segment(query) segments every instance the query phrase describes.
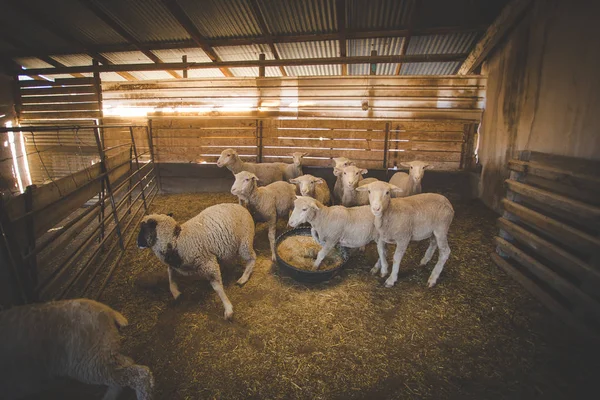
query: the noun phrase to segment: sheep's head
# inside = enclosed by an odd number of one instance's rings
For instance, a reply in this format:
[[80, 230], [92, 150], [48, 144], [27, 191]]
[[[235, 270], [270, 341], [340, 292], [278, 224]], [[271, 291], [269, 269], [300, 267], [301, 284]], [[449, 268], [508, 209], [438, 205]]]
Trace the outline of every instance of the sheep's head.
[[318, 178], [308, 174], [301, 176], [297, 178], [291, 179], [290, 182], [298, 185], [301, 195], [304, 196], [314, 197], [316, 185], [320, 183], [324, 183], [324, 180], [322, 178]]
[[182, 227], [169, 215], [159, 214], [153, 214], [144, 217], [141, 222], [140, 229], [137, 240], [138, 247], [142, 249], [152, 247], [158, 242], [158, 237], [162, 235], [179, 236]]
[[355, 165], [356, 164], [349, 159], [345, 157], [337, 157], [339, 158], [334, 158], [332, 159], [334, 163], [334, 168], [343, 168], [348, 166]]
[[342, 180], [343, 186], [351, 189], [355, 189], [362, 178], [362, 175], [366, 174], [369, 170], [359, 168], [353, 165], [341, 168], [334, 168], [334, 175], [341, 176]]
[[296, 196], [296, 199], [294, 203], [294, 208], [288, 222], [288, 226], [294, 227], [298, 226], [298, 225], [312, 221], [316, 213], [322, 205], [316, 200], [310, 197], [304, 196]]
[[302, 163], [302, 159], [303, 157], [308, 155], [308, 153], [298, 152], [294, 152], [293, 154], [292, 152], [293, 162], [293, 163], [297, 165], [301, 165]]
[[257, 176], [250, 172], [246, 171], [242, 171], [235, 175], [235, 181], [231, 189], [231, 193], [236, 196], [246, 197], [249, 196], [256, 187], [259, 180]]
[[433, 166], [425, 162], [421, 161], [413, 161], [409, 162], [402, 162], [401, 165], [405, 167], [409, 168], [409, 175], [416, 183], [420, 183], [424, 175], [425, 169], [433, 169]]
[[381, 216], [388, 207], [390, 202], [392, 192], [401, 193], [403, 192], [403, 190], [394, 185], [381, 181], [377, 181], [369, 184], [358, 187], [355, 191], [362, 192], [368, 192], [371, 211], [376, 217]]
[[234, 164], [238, 158], [238, 155], [236, 150], [229, 148], [224, 150], [223, 150], [218, 160], [217, 161], [217, 166], [221, 168], [222, 167]]

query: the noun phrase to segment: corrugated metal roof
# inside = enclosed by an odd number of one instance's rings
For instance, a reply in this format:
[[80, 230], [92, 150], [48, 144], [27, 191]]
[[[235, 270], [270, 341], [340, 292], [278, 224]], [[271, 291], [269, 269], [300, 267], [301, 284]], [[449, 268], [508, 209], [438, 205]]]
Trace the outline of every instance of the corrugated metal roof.
[[154, 62], [147, 57], [141, 52], [137, 51], [130, 51], [128, 52], [104, 53], [102, 53], [102, 56], [106, 57], [109, 61], [115, 64], [150, 64]]
[[137, 39], [141, 41], [153, 42], [170, 41], [189, 39], [189, 36], [185, 30], [177, 21], [164, 5], [161, 0], [128, 0], [110, 1], [92, 0], [116, 21], [120, 23], [127, 31]]
[[207, 78], [220, 77], [224, 77], [223, 73], [217, 68], [208, 68], [204, 69], [197, 69], [189, 70], [187, 75], [191, 78]]
[[291, 0], [287, 1], [273, 0], [258, 0], [258, 3], [267, 25], [273, 34], [318, 33], [325, 33], [337, 30], [335, 7], [335, 0]]
[[[259, 73], [258, 67], [246, 67], [242, 68], [230, 68], [230, 70], [234, 76], [239, 77], [258, 77]], [[278, 77], [282, 76], [281, 72], [278, 67], [265, 67], [265, 77]]]
[[[131, 72], [131, 76], [132, 75], [139, 80], [155, 80], [176, 79], [166, 71], [138, 71], [136, 72]], [[183, 71], [177, 71], [181, 75]]]
[[[404, 38], [371, 38], [369, 39], [353, 39], [347, 41], [347, 52], [348, 56], [369, 56], [372, 50], [376, 50], [378, 55], [391, 55], [400, 54]], [[369, 64], [352, 64], [348, 66], [348, 75], [369, 75]], [[377, 64], [376, 75], [394, 75], [397, 67], [397, 63], [387, 63], [385, 64]]]
[[182, 62], [182, 56], [187, 55], [188, 62], [211, 62], [210, 58], [201, 49], [197, 48], [187, 48], [183, 49], [157, 50], [151, 51], [157, 56], [164, 62]]
[[248, 46], [236, 46], [214, 47], [213, 49], [218, 56], [224, 61], [258, 60], [261, 53], [264, 53], [267, 60], [272, 60], [274, 57], [268, 45], [250, 45]]
[[38, 68], [52, 68], [53, 66], [37, 58], [31, 57], [24, 57], [20, 58], [14, 58], [14, 61], [20, 65], [27, 69]]
[[407, 54], [441, 54], [464, 53], [469, 51], [477, 38], [479, 34], [475, 31], [470, 33], [457, 33], [441, 35], [417, 36], [411, 38], [407, 50]]
[[0, 14], [0, 22], [6, 31], [11, 33], [14, 37], [19, 39], [20, 42], [31, 43], [31, 47], [42, 48], [56, 48], [60, 47], [65, 48], [71, 45], [58, 37], [51, 32], [39, 25], [35, 23], [25, 14], [21, 12], [15, 11], [10, 6], [2, 6]]
[[201, 7], [199, 7], [200, 2], [197, 0], [179, 0], [178, 2], [193, 22], [203, 36], [210, 38], [221, 38], [238, 37], [257, 36], [262, 34], [253, 14], [250, 6], [248, 0], [206, 0], [201, 2]]
[[401, 75], [450, 75], [455, 74], [457, 70], [461, 64], [460, 62], [428, 62], [424, 63], [406, 63], [402, 65], [401, 70]]
[[66, 55], [52, 56], [53, 59], [61, 63], [66, 66], [79, 66], [92, 65], [92, 59], [89, 55], [85, 54], [74, 54], [72, 55]]
[[[339, 56], [339, 42], [332, 40], [330, 41], [321, 41], [294, 43], [283, 43], [275, 44], [276, 49], [282, 59], [318, 58], [326, 58]], [[341, 75], [341, 65], [322, 65], [320, 66], [286, 66], [285, 68], [288, 75], [295, 76]]]
[[126, 79], [114, 72], [110, 72], [106, 73], [100, 73], [100, 78], [102, 82], [119, 82], [126, 81]]
[[401, 29], [407, 27], [409, 18], [408, 11], [409, 0], [347, 0], [346, 16], [348, 29]]

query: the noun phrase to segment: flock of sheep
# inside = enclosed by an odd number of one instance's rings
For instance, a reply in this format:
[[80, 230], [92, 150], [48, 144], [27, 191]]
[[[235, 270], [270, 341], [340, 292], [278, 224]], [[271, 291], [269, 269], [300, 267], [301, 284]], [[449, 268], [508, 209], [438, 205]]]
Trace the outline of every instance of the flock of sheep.
[[[372, 242], [376, 242], [379, 257], [371, 272], [386, 277], [389, 269], [386, 253], [386, 244], [396, 244], [391, 273], [385, 282], [386, 288], [396, 284], [401, 261], [410, 241], [429, 239], [429, 246], [419, 264], [427, 265], [437, 248], [439, 252], [438, 260], [428, 280], [429, 287], [434, 286], [451, 252], [446, 237], [455, 212], [450, 203], [442, 194], [421, 193], [421, 181], [428, 164], [418, 161], [401, 164], [409, 169], [409, 173], [398, 172], [387, 182], [362, 177], [369, 171], [358, 167], [347, 158], [334, 158], [336, 182], [332, 194], [324, 180], [302, 172], [302, 153], [293, 153], [293, 163], [251, 163], [242, 161], [234, 149], [225, 149], [216, 164], [220, 167], [227, 167], [236, 177], [230, 192], [239, 198], [239, 204], [228, 203], [211, 206], [181, 225], [170, 215], [154, 214], [143, 217], [137, 241], [139, 248], [151, 248], [157, 257], [168, 266], [169, 287], [174, 299], [181, 295], [172, 274], [195, 275], [208, 280], [224, 305], [226, 319], [233, 318], [233, 307], [224, 290], [219, 262], [243, 258], [246, 268], [237, 283], [243, 286], [251, 276], [256, 260], [254, 248], [255, 223], [266, 221], [272, 257], [275, 261], [276, 220], [289, 217], [288, 224], [293, 227], [306, 223], [311, 224], [311, 235], [322, 246], [313, 265], [316, 270], [327, 254], [337, 245], [352, 248], [362, 248]], [[0, 392], [12, 399], [34, 391], [53, 376], [65, 376], [89, 383], [109, 385], [105, 400], [116, 399], [122, 387], [133, 387], [139, 400], [150, 399], [154, 382], [149, 369], [134, 362], [119, 352], [118, 328], [127, 324], [127, 320], [116, 311], [102, 304], [86, 299], [79, 299], [16, 307], [0, 313], [0, 369], [6, 371], [0, 378]], [[44, 331], [45, 342], [39, 342], [38, 330]]]

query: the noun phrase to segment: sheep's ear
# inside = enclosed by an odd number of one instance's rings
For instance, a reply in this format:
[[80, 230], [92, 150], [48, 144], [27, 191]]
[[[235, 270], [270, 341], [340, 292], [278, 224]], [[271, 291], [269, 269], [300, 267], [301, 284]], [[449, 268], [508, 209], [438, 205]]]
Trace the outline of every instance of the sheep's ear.
[[353, 161], [349, 161], [348, 164], [348, 166], [356, 166], [356, 163]]
[[403, 189], [391, 184], [389, 184], [390, 189], [392, 192], [399, 193], [403, 193], [404, 191]]
[[294, 184], [298, 184], [300, 182], [295, 178], [291, 179], [290, 178], [289, 182]]
[[254, 176], [256, 175], [252, 176], [252, 179], [256, 181], [257, 182], [261, 180], [256, 176]]
[[405, 167], [410, 168], [411, 166], [412, 165], [408, 162], [401, 162], [400, 165]]
[[341, 175], [343, 171], [342, 170], [338, 168], [334, 168], [333, 172], [335, 176], [339, 176]]
[[297, 200], [302, 199], [303, 196], [296, 195], [296, 199], [299, 199]]
[[355, 191], [360, 192], [367, 192], [369, 190], [367, 186], [369, 185], [363, 185], [365, 186], [360, 186], [356, 188], [355, 187]]
[[430, 164], [427, 165], [423, 168], [429, 170], [431, 169], [434, 169], [434, 166]]
[[167, 216], [172, 217], [175, 215], [171, 212], [172, 213], [167, 213]]
[[321, 178], [315, 178], [313, 181], [313, 183], [325, 183], [325, 181]]
[[360, 173], [363, 175], [368, 173], [368, 170], [366, 169], [361, 169]]
[[302, 157], [308, 156], [310, 154], [308, 153], [302, 153]]

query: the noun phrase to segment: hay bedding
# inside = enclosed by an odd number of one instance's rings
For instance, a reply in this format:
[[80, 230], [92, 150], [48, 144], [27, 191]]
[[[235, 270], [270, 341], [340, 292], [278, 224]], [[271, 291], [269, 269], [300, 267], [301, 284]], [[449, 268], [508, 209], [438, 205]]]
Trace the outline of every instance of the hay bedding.
[[[299, 269], [311, 271], [318, 270], [313, 266], [321, 247], [311, 236], [298, 235], [284, 239], [277, 247], [277, 252], [282, 260], [291, 265]], [[318, 271], [325, 271], [339, 267], [344, 261], [341, 253], [338, 248], [334, 248], [323, 260], [319, 266]]]
[[[244, 287], [236, 287], [235, 281], [242, 273], [242, 266], [223, 266], [225, 289], [234, 307], [235, 319], [232, 324], [222, 320], [222, 304], [207, 282], [179, 279], [183, 295], [175, 302], [169, 293], [165, 269], [151, 252], [131, 246], [102, 300], [124, 313], [131, 323], [123, 332], [125, 353], [153, 370], [156, 381], [156, 399], [194, 399], [207, 398], [230, 399], [375, 399], [384, 398], [475, 399], [588, 398], [600, 367], [598, 350], [570, 332], [489, 260], [497, 217], [478, 202], [454, 202], [456, 213], [449, 237], [452, 253], [436, 287], [430, 290], [425, 285], [434, 263], [424, 267], [417, 266], [428, 243], [411, 244], [403, 260], [397, 285], [391, 289], [383, 288], [382, 279], [367, 272], [377, 259], [376, 247], [369, 245], [366, 252], [351, 259], [346, 268], [330, 282], [313, 286], [306, 286], [280, 276], [271, 264], [266, 227], [260, 224], [255, 243], [258, 259], [253, 276]], [[213, 203], [236, 201], [230, 194], [160, 195], [152, 205], [152, 212], [173, 212], [178, 220], [185, 221]], [[60, 398], [91, 399], [102, 398], [85, 386], [77, 395]], [[130, 391], [120, 399], [135, 399]], [[286, 228], [283, 223], [278, 226], [278, 234]], [[58, 398], [49, 394], [40, 398]]]

